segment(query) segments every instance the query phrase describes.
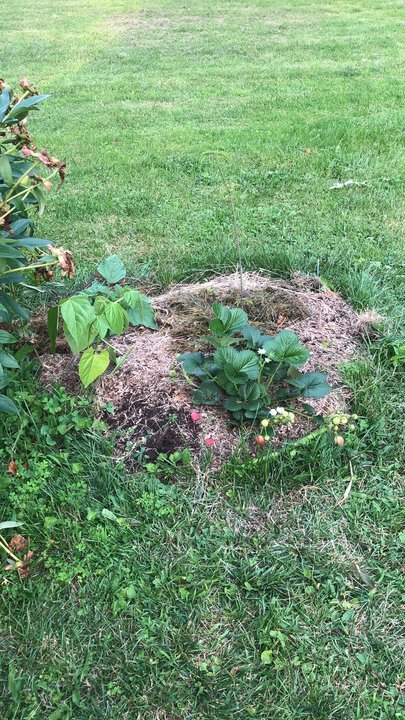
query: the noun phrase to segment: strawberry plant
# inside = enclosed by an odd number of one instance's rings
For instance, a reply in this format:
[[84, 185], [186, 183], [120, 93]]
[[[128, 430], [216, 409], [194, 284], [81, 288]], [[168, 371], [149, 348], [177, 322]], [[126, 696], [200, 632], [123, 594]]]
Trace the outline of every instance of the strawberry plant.
[[[121, 365], [126, 356], [118, 358], [115, 350], [108, 340], [111, 336], [120, 335], [131, 325], [155, 329], [154, 313], [149, 298], [138, 290], [118, 284], [126, 277], [126, 267], [115, 254], [104, 260], [96, 269], [106, 282], [97, 281], [80, 293], [62, 301], [58, 307], [50, 309], [48, 313], [48, 328], [52, 349], [55, 350], [59, 319], [61, 317], [65, 337], [73, 354], [82, 353], [79, 363], [79, 376], [85, 388], [107, 370], [111, 361], [117, 366]], [[98, 351], [99, 345], [104, 346]]]
[[[212, 308], [214, 317], [209, 324], [210, 335], [204, 337], [207, 343], [215, 348], [214, 352], [206, 355], [201, 352], [184, 353], [178, 356], [186, 375], [195, 377], [198, 383], [192, 393], [193, 402], [202, 405], [222, 405], [230, 414], [234, 423], [255, 422], [268, 419], [272, 422], [291, 422], [294, 417], [282, 408], [270, 409], [271, 405], [296, 397], [319, 398], [331, 391], [324, 372], [302, 372], [299, 368], [304, 365], [310, 356], [310, 352], [300, 344], [298, 336], [290, 330], [284, 330], [273, 336], [263, 334], [249, 323], [247, 313], [239, 308], [229, 308], [215, 302]], [[308, 412], [313, 410], [308, 406]]]

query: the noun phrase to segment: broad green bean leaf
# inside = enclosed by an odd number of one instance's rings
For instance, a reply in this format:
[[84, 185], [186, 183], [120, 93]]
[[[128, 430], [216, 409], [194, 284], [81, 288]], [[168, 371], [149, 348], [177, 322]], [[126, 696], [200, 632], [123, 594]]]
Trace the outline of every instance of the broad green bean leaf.
[[331, 387], [328, 383], [326, 373], [320, 372], [310, 372], [301, 374], [301, 376], [288, 380], [287, 382], [298, 390], [301, 397], [306, 397], [319, 398], [325, 396], [331, 391]]
[[264, 341], [262, 346], [266, 351], [269, 357], [277, 362], [297, 366], [303, 365], [307, 361], [310, 356], [310, 352], [304, 347], [300, 343], [298, 336], [293, 332], [289, 330], [283, 330], [276, 335]]
[[140, 291], [130, 288], [126, 288], [122, 289], [118, 285], [116, 289], [117, 289], [118, 293], [121, 290], [120, 296], [124, 299], [125, 304], [132, 308], [136, 308], [139, 302], [139, 296], [141, 295]]
[[113, 334], [121, 335], [124, 328], [127, 324], [127, 315], [119, 303], [115, 302], [111, 302], [107, 300], [107, 304], [104, 311], [103, 316], [108, 324]]
[[110, 331], [110, 327], [104, 315], [105, 309], [109, 302], [106, 297], [102, 296], [98, 296], [95, 300], [94, 305], [94, 309], [97, 317], [96, 318], [95, 326], [97, 329], [98, 334], [102, 339], [106, 337], [107, 333]]
[[149, 298], [138, 290], [126, 289], [123, 294], [123, 301], [128, 307], [127, 312], [130, 323], [135, 326], [141, 326], [156, 330], [156, 325], [154, 317], [154, 311]]
[[101, 315], [96, 318], [95, 325], [96, 330], [97, 328], [97, 333], [101, 339], [105, 338], [110, 329], [109, 325], [103, 315]]
[[108, 351], [104, 349], [100, 353], [96, 353], [93, 348], [89, 348], [84, 351], [80, 359], [79, 366], [79, 376], [81, 381], [85, 388], [87, 387], [102, 374], [103, 374], [108, 367], [110, 360]]
[[98, 332], [92, 327], [96, 316], [93, 307], [87, 297], [81, 296], [74, 296], [61, 303], [60, 310], [64, 323], [64, 330], [66, 338], [74, 355], [87, 348], [93, 341]]
[[60, 308], [63, 319], [70, 333], [74, 338], [79, 343], [83, 336], [87, 337], [89, 325], [94, 321], [95, 317], [94, 308], [86, 297], [80, 296], [74, 296], [62, 302]]
[[[105, 296], [111, 299], [115, 299], [116, 295], [114, 291], [106, 285], [96, 280], [87, 288], [86, 287], [81, 294], [93, 297], [99, 295], [100, 293]], [[96, 300], [100, 299], [97, 296]]]
[[124, 264], [120, 258], [115, 254], [114, 254], [104, 259], [98, 266], [97, 269], [100, 274], [104, 277], [108, 284], [113, 284], [117, 283], [121, 280], [126, 277], [126, 268]]
[[106, 308], [109, 303], [109, 300], [104, 296], [99, 296], [95, 298], [94, 305], [93, 305], [96, 316], [100, 316], [104, 313]]

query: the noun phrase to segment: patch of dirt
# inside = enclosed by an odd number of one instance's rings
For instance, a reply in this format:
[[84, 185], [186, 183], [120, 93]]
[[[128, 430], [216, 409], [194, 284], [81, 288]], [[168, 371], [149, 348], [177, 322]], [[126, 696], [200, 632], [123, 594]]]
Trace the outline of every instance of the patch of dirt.
[[40, 382], [43, 387], [51, 389], [55, 384], [62, 385], [66, 389], [69, 394], [73, 395], [80, 394], [82, 387], [78, 373], [78, 361], [75, 357], [58, 352], [55, 356], [47, 352], [40, 356], [41, 370]]
[[[112, 343], [118, 352], [129, 356], [118, 371], [101, 378], [96, 391], [102, 417], [117, 433], [117, 450], [132, 468], [141, 456], [153, 461], [159, 453], [170, 453], [186, 447], [191, 449], [196, 462], [210, 454], [213, 469], [217, 469], [239, 444], [239, 431], [228, 424], [229, 415], [218, 407], [200, 407], [200, 421], [194, 423], [190, 416], [192, 409], [190, 388], [175, 357], [183, 350], [191, 351], [202, 348], [201, 336], [207, 335], [212, 303], [216, 301], [230, 305], [239, 305], [245, 309], [251, 322], [269, 335], [287, 327], [294, 330], [312, 354], [303, 369], [326, 371], [333, 390], [327, 397], [309, 401], [319, 414], [327, 414], [347, 409], [348, 393], [340, 387], [339, 367], [353, 356], [359, 348], [358, 316], [338, 294], [323, 286], [317, 278], [294, 274], [290, 282], [281, 281], [255, 273], [245, 273], [243, 277], [243, 296], [239, 292], [240, 275], [219, 276], [203, 283], [177, 286], [165, 293], [151, 298], [157, 316], [158, 332], [135, 328], [120, 338], [113, 338]], [[55, 380], [71, 388], [78, 379], [74, 362], [66, 367], [66, 356], [44, 356], [42, 381], [48, 383]], [[279, 426], [274, 440], [276, 444], [305, 435], [314, 427], [310, 419], [297, 419], [293, 426]], [[295, 406], [299, 411], [300, 403], [297, 399]]]
[[132, 352], [117, 374], [103, 376], [97, 389], [97, 395], [104, 419], [111, 428], [117, 431], [117, 446], [130, 465], [136, 464], [136, 458], [141, 455], [153, 461], [159, 453], [169, 453], [187, 447], [198, 454], [205, 447], [205, 438], [222, 439], [215, 454], [218, 462], [228, 456], [239, 441], [236, 432], [225, 429], [227, 419], [219, 408], [201, 409], [201, 419], [197, 424], [192, 421], [190, 415], [193, 408], [188, 384], [178, 372], [178, 365], [170, 336], [163, 332], [133, 330], [120, 338], [114, 339], [114, 346], [119, 353]]

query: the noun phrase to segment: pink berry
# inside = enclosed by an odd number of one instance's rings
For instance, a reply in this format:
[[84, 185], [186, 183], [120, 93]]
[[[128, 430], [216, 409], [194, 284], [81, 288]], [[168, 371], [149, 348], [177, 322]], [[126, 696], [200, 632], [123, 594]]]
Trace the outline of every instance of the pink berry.
[[205, 445], [208, 447], [209, 447], [213, 446], [215, 442], [214, 438], [210, 437], [206, 437], [204, 441]]
[[264, 445], [265, 441], [264, 437], [260, 435], [259, 435], [255, 437], [255, 442], [259, 445], [261, 446]]
[[195, 410], [190, 413], [190, 417], [192, 421], [193, 422], [195, 423], [200, 421], [201, 419], [201, 415], [199, 411]]
[[335, 443], [339, 446], [343, 446], [345, 441], [343, 437], [341, 436], [336, 436], [335, 441]]

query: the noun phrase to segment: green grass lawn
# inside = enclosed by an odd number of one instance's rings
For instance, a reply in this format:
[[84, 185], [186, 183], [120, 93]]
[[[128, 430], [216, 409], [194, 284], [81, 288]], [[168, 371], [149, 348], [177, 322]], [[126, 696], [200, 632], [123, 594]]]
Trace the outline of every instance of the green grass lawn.
[[[366, 720], [399, 720], [405, 717], [405, 704], [401, 696], [401, 616], [403, 540], [404, 377], [387, 359], [387, 342], [381, 340], [365, 348], [365, 358], [346, 368], [343, 375], [365, 424], [354, 447], [332, 448], [322, 440], [312, 447], [256, 467], [231, 462], [218, 476], [195, 472], [187, 464], [173, 476], [160, 467], [129, 477], [112, 458], [113, 449], [92, 419], [90, 402], [34, 393], [28, 370], [21, 383], [22, 418], [0, 419], [0, 491], [3, 517], [17, 514], [36, 558], [30, 578], [22, 582], [7, 572], [0, 599], [0, 717], [6, 720]], [[293, 268], [320, 273], [331, 286], [342, 289], [357, 308], [373, 307], [389, 316], [388, 333], [397, 333], [403, 316], [404, 284], [404, 5], [398, 0], [273, 0], [173, 2], [14, 0], [1, 38], [1, 75], [11, 82], [24, 75], [52, 97], [32, 124], [38, 143], [69, 162], [65, 187], [53, 194], [39, 234], [74, 250], [82, 278], [92, 273], [98, 258], [115, 251], [130, 265], [133, 276], [161, 284], [236, 268], [235, 230], [229, 188], [243, 240], [243, 265], [286, 276]], [[10, 457], [18, 461], [19, 477], [6, 473]], [[349, 179], [356, 182], [337, 190], [330, 187]], [[353, 485], [345, 503], [340, 501], [351, 480]]]
[[[11, 80], [23, 74], [33, 79], [43, 92], [53, 93], [37, 122], [38, 140], [68, 161], [69, 173], [65, 188], [56, 195], [42, 224], [42, 233], [73, 248], [79, 262], [93, 267], [95, 259], [111, 251], [118, 252], [140, 272], [151, 272], [161, 283], [235, 265], [234, 230], [226, 186], [231, 183], [238, 220], [244, 235], [244, 259], [247, 267], [264, 267], [278, 273], [287, 273], [291, 265], [335, 276], [351, 268], [368, 271], [374, 262], [385, 286], [398, 286], [398, 274], [403, 266], [404, 204], [403, 182], [404, 6], [397, 0], [322, 3], [305, 0], [234, 2], [205, 1], [203, 8], [165, 0], [143, 4], [127, 0], [57, 3], [16, 0], [2, 49], [2, 73]], [[361, 183], [341, 190], [329, 190], [331, 184], [350, 180]], [[226, 156], [203, 156], [213, 150]]]

